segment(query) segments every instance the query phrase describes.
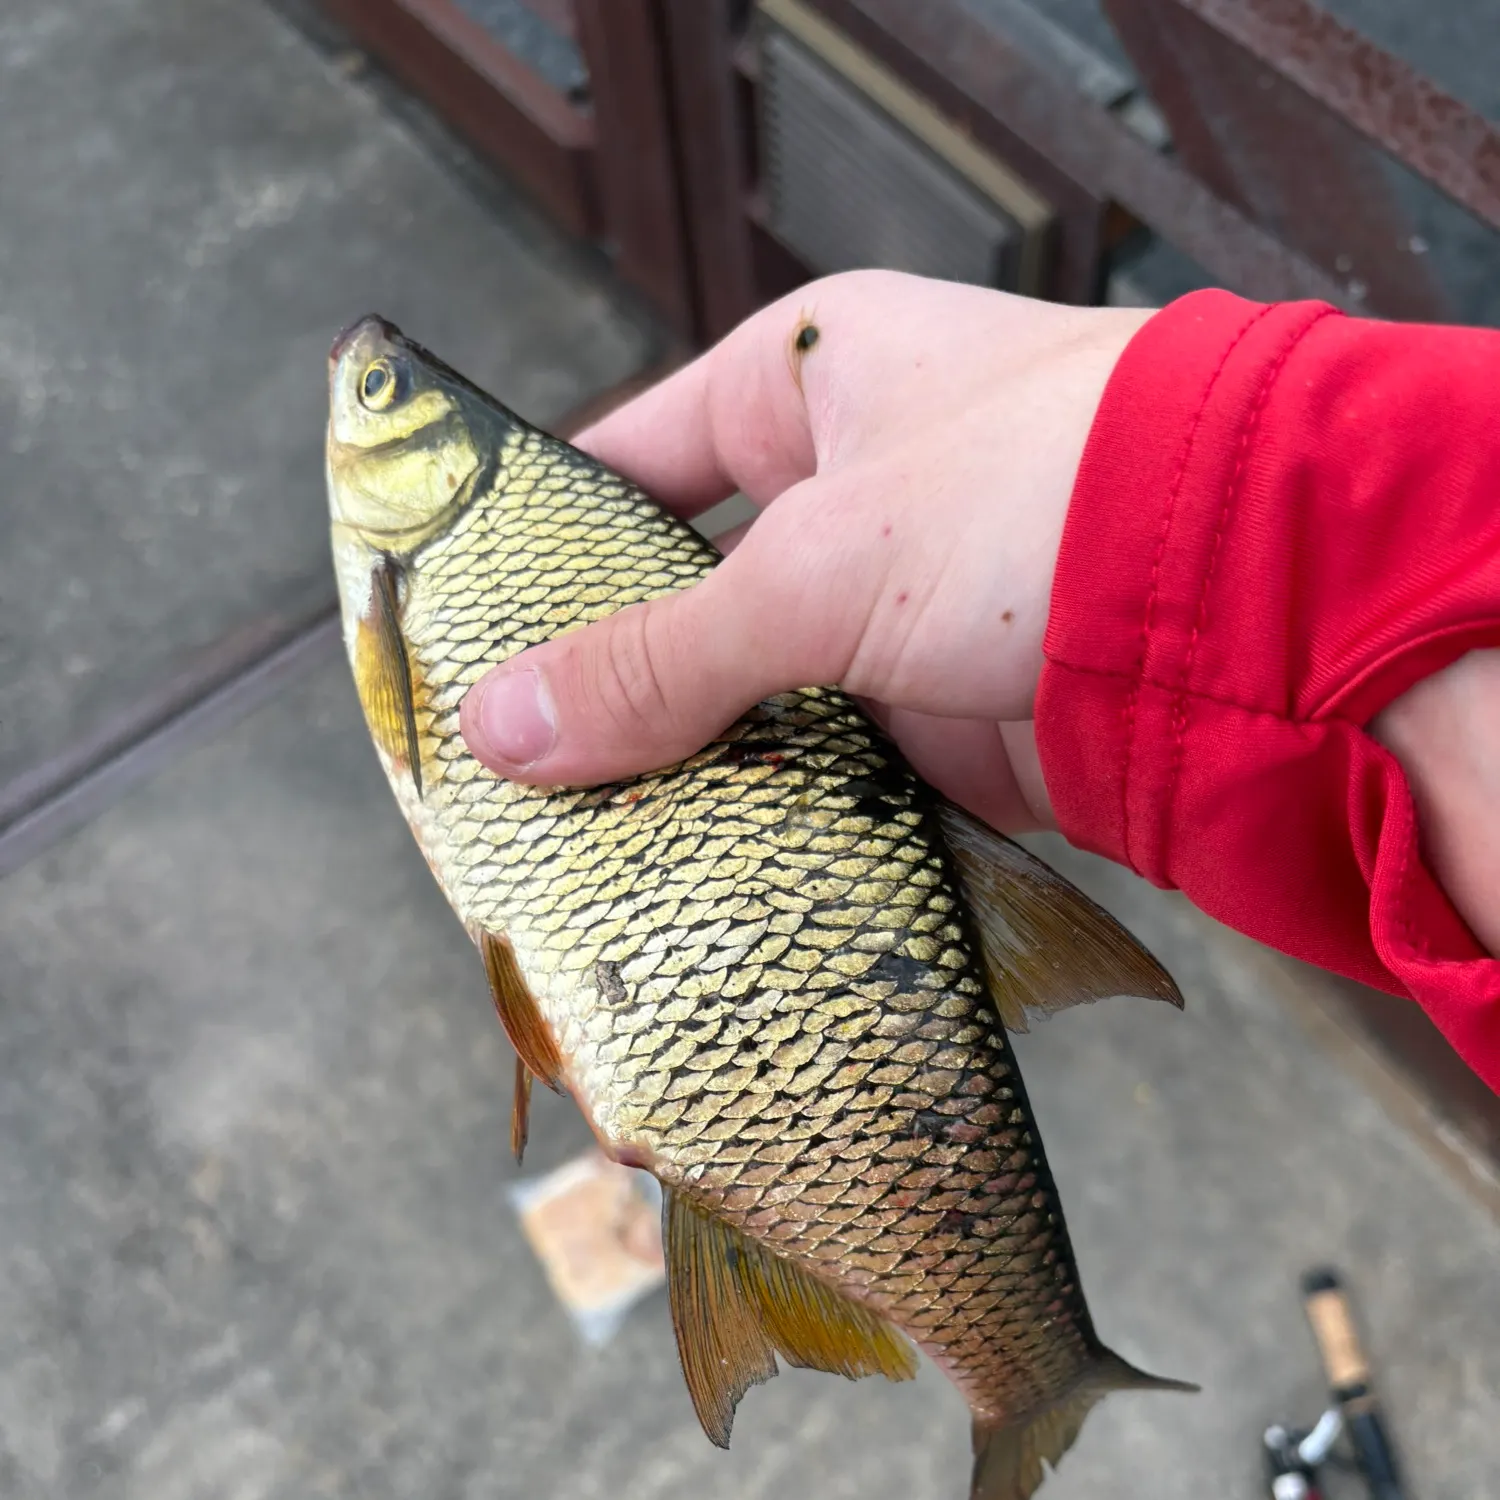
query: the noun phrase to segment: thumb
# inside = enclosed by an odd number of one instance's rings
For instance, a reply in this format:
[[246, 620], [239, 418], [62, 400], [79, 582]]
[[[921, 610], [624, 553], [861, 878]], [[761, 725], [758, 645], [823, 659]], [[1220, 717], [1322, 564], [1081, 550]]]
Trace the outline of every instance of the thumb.
[[832, 629], [827, 610], [809, 602], [817, 593], [799, 587], [782, 554], [780, 568], [769, 567], [765, 515], [715, 572], [691, 588], [622, 609], [610, 617], [525, 651], [490, 672], [471, 689], [461, 706], [461, 730], [472, 754], [490, 769], [511, 779], [546, 785], [588, 785], [617, 780], [675, 763], [696, 752], [758, 701], [781, 690], [839, 680], [854, 649]]

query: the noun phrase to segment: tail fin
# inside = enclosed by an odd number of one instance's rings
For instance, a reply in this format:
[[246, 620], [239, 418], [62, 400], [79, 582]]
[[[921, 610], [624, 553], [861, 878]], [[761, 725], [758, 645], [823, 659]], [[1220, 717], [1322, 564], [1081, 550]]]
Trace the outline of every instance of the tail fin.
[[996, 1428], [976, 1422], [974, 1426], [974, 1463], [970, 1500], [1027, 1500], [1075, 1442], [1089, 1412], [1111, 1390], [1199, 1391], [1195, 1384], [1156, 1377], [1140, 1371], [1107, 1349], [1100, 1349], [1093, 1370], [1068, 1399], [1021, 1422]]

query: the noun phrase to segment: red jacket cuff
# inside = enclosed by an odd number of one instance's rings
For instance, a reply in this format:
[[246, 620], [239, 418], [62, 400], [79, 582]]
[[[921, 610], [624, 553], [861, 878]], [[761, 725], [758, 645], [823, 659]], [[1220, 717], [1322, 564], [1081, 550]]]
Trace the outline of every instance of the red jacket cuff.
[[1474, 647], [1500, 645], [1500, 422], [1500, 334], [1466, 329], [1419, 328], [1348, 319], [1322, 304], [1259, 305], [1208, 291], [1177, 302], [1147, 323], [1119, 361], [1095, 421], [1068, 513], [1053, 595], [1035, 723], [1046, 783], [1061, 829], [1073, 842], [1123, 863], [1245, 933], [1323, 967], [1419, 1000], [1481, 1077], [1500, 1089], [1500, 964], [1484, 954], [1420, 860], [1414, 807], [1400, 766], [1364, 732], [1371, 717], [1413, 683]]

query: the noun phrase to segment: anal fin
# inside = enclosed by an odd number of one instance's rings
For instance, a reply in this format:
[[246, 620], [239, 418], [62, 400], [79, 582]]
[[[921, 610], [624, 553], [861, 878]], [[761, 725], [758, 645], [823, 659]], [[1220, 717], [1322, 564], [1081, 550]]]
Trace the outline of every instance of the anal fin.
[[1006, 1028], [1015, 1033], [1028, 1031], [1028, 1015], [1044, 1015], [1118, 994], [1162, 999], [1181, 1009], [1184, 1003], [1178, 987], [1159, 963], [1115, 918], [1042, 861], [956, 805], [945, 801], [939, 808], [940, 822], [976, 923], [990, 986]]
[[882, 1319], [669, 1189], [664, 1195], [664, 1238], [672, 1316], [682, 1366], [692, 1402], [707, 1435], [716, 1445], [728, 1448], [735, 1410], [745, 1391], [777, 1374], [777, 1352], [790, 1363], [855, 1378], [880, 1373], [893, 1380], [911, 1379], [916, 1374], [916, 1356], [908, 1342]]
[[357, 691], [372, 738], [391, 760], [408, 768], [419, 797], [422, 791], [422, 775], [412, 674], [404, 640], [401, 634], [396, 565], [382, 557], [371, 570], [371, 601], [356, 630], [354, 672]]
[[482, 931], [478, 942], [496, 1011], [519, 1060], [530, 1073], [556, 1092], [562, 1093], [562, 1058], [556, 1042], [522, 973], [512, 945], [507, 938]]

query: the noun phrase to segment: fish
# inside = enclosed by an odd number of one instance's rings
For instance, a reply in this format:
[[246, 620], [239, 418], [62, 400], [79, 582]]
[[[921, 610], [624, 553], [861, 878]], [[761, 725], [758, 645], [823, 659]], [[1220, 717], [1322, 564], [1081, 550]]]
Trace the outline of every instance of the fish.
[[[526, 648], [699, 580], [720, 560], [714, 547], [623, 477], [524, 420], [381, 318], [370, 315], [343, 331], [330, 352], [326, 465], [334, 565], [350, 667], [374, 747], [421, 852], [481, 959], [493, 1002], [516, 1055], [510, 1145], [525, 1149], [532, 1080], [572, 1097], [610, 1158], [651, 1172], [661, 1184], [669, 1308], [689, 1397], [708, 1439], [727, 1448], [739, 1399], [785, 1363], [851, 1377], [913, 1378], [920, 1349], [953, 1381], [972, 1411], [972, 1500], [1025, 1500], [1073, 1443], [1090, 1409], [1111, 1390], [1196, 1390], [1140, 1371], [1095, 1335], [1058, 1195], [1008, 1034], [1067, 1006], [1121, 994], [1184, 1004], [1173, 979], [1117, 921], [1039, 859], [936, 794], [849, 695], [819, 684], [769, 698], [683, 763], [605, 787], [534, 787], [499, 778], [472, 757], [459, 731], [460, 702], [482, 674]], [[798, 329], [799, 359], [824, 347]]]

